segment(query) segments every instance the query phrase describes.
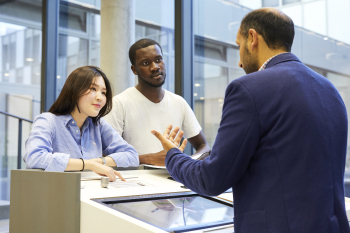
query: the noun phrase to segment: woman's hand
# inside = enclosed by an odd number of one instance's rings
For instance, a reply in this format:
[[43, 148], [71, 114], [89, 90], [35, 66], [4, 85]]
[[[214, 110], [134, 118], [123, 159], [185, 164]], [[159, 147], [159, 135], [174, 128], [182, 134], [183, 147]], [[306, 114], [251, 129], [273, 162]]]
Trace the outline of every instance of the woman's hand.
[[100, 175], [109, 177], [109, 181], [114, 181], [118, 178], [115, 177], [118, 176], [122, 181], [126, 181], [125, 180], [120, 173], [116, 171], [112, 168], [108, 166], [101, 164], [102, 160], [100, 158], [96, 159], [94, 159], [84, 160], [84, 164], [81, 159], [74, 159], [70, 158], [66, 167], [65, 171], [79, 171], [82, 169], [87, 169], [91, 170]]
[[108, 166], [102, 164], [98, 162], [94, 161], [94, 159], [90, 159], [92, 160], [84, 160], [85, 162], [85, 169], [89, 169], [102, 176], [108, 176], [110, 181], [114, 181], [117, 179], [117, 175], [122, 181], [126, 181], [125, 180], [119, 172]]

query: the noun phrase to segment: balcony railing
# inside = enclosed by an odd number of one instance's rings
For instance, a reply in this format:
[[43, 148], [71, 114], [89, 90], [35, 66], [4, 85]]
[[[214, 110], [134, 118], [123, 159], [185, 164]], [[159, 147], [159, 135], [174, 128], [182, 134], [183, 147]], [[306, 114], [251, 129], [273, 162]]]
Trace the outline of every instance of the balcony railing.
[[0, 115], [1, 114], [18, 119], [18, 142], [17, 148], [18, 146], [17, 163], [17, 169], [21, 169], [22, 157], [21, 150], [22, 152], [22, 122], [25, 121], [30, 123], [34, 123], [32, 122], [34, 121], [20, 117], [6, 112], [0, 111]]

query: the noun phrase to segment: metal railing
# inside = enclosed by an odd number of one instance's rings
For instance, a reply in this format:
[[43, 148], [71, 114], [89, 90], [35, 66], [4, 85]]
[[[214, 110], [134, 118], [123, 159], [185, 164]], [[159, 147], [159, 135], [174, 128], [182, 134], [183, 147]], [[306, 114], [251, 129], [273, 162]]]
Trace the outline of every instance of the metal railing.
[[17, 169], [21, 169], [22, 157], [21, 150], [22, 152], [22, 121], [27, 121], [25, 122], [33, 123], [33, 121], [31, 120], [20, 117], [6, 112], [0, 111], [0, 115], [1, 114], [18, 119], [19, 120], [18, 129], [18, 146], [17, 163]]

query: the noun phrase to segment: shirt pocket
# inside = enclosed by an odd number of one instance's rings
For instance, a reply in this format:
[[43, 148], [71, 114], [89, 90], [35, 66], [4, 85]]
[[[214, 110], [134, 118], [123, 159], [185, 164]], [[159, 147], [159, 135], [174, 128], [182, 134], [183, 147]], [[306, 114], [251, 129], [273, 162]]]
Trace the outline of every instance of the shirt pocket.
[[267, 233], [267, 227], [266, 223], [265, 210], [261, 210], [259, 211], [255, 211], [247, 212], [243, 214], [237, 215], [234, 218], [234, 226], [235, 232], [246, 233], [251, 233], [255, 232], [260, 233]]

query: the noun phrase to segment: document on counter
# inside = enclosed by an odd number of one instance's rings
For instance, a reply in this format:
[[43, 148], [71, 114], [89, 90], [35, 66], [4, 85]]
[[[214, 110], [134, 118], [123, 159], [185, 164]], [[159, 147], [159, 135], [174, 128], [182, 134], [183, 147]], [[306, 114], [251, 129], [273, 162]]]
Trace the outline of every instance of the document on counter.
[[144, 166], [152, 168], [165, 169], [167, 168], [164, 166], [160, 166], [147, 164], [143, 164]]
[[146, 183], [146, 182], [138, 180], [124, 181], [117, 181], [119, 180], [112, 182], [109, 183], [109, 188], [113, 187], [114, 188], [124, 188], [141, 187], [145, 187], [154, 186]]
[[232, 202], [233, 202], [233, 196], [232, 192], [226, 192], [228, 193], [223, 193], [216, 197]]

